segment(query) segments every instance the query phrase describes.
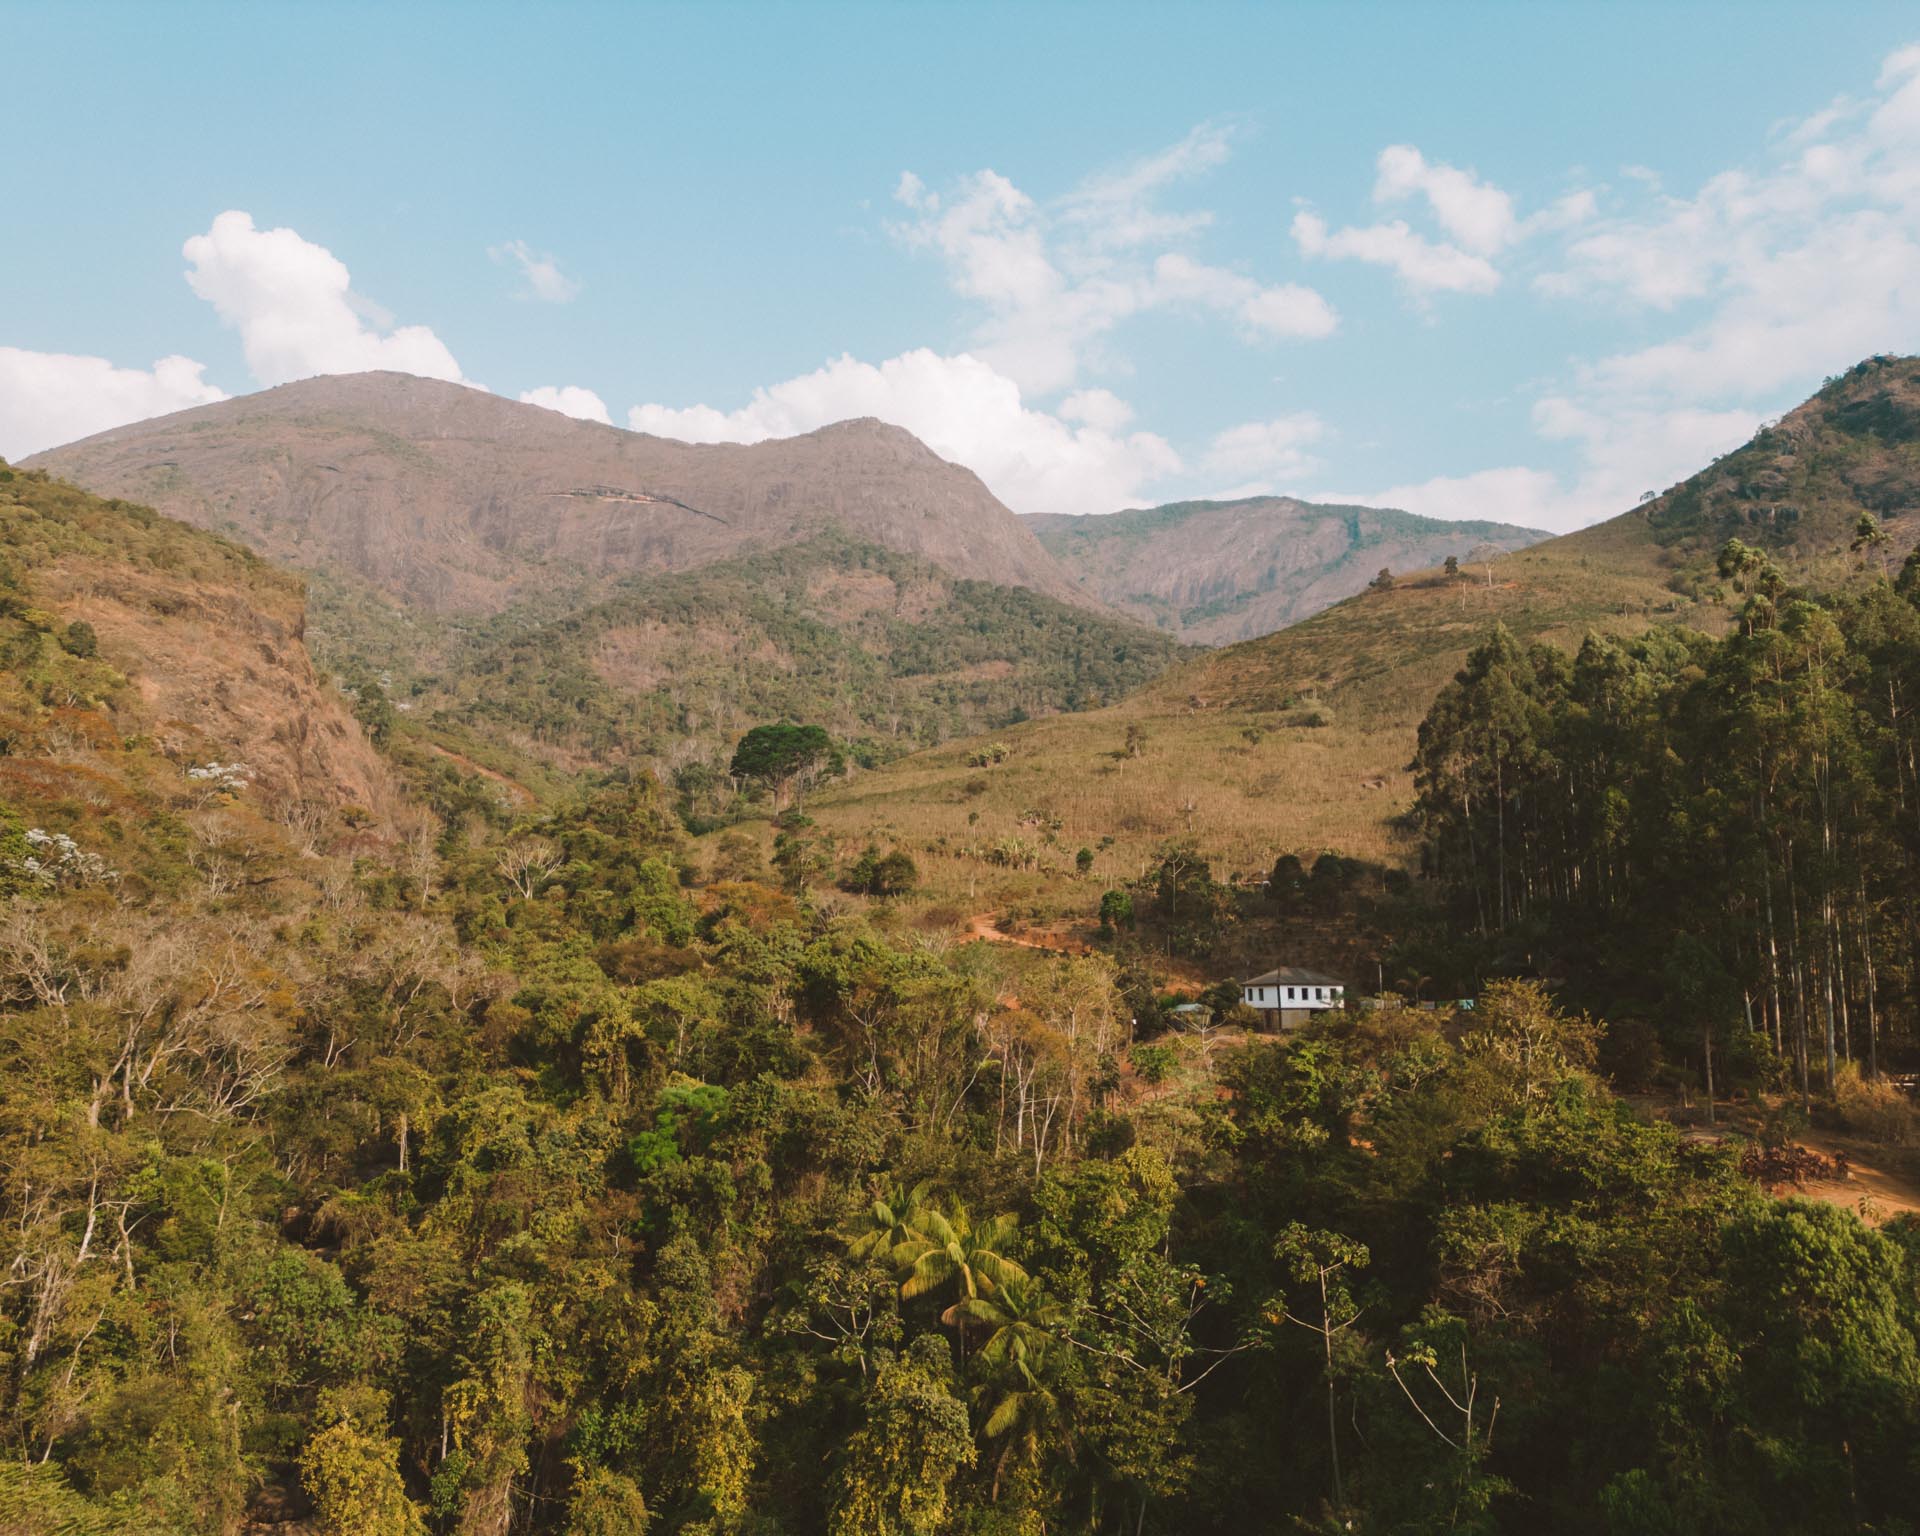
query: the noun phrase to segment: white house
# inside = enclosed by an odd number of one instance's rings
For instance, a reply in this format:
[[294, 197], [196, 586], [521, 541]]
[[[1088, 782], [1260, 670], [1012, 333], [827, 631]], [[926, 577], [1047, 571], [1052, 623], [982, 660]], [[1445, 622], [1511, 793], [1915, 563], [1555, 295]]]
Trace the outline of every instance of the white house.
[[1317, 1011], [1341, 1008], [1344, 1004], [1344, 985], [1328, 975], [1294, 967], [1281, 967], [1250, 979], [1242, 985], [1242, 1000], [1248, 1006], [1272, 1015], [1272, 1023], [1282, 1029], [1303, 1025]]

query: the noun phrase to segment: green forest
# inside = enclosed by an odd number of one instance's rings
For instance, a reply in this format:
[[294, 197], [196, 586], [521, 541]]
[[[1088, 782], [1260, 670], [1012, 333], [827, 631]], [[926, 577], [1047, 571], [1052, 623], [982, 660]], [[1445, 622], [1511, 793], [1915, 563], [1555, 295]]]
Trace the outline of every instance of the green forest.
[[1920, 1230], [1760, 1194], [1731, 1158], [1636, 1118], [1592, 1074], [1600, 1023], [1561, 1011], [1536, 983], [1494, 984], [1464, 1030], [1391, 1008], [1221, 1055], [1215, 1092], [1135, 1118], [1106, 1107], [1130, 1005], [1103, 962], [1053, 959], [1033, 1009], [995, 1018], [992, 961], [975, 950], [933, 954], [749, 881], [689, 896], [672, 827], [643, 786], [608, 786], [493, 843], [450, 841], [430, 878], [367, 867], [263, 956], [130, 953], [128, 921], [79, 898], [10, 917], [0, 1130], [7, 1138], [6, 1495], [40, 1530], [232, 1530], [260, 1484], [299, 1486], [324, 1531], [835, 1532], [1243, 1530], [1282, 1511], [1327, 1530], [1905, 1530], [1920, 1438]]
[[[1426, 870], [1454, 893], [1456, 928], [1478, 938], [1461, 952], [1481, 972], [1553, 975], [1615, 1017], [1658, 1023], [1666, 1049], [1687, 1056], [1710, 1086], [1717, 1039], [1725, 1068], [1748, 1076], [1774, 1063], [1790, 1071], [1803, 1104], [1816, 1081], [1831, 1091], [1844, 1071], [1878, 1078], [1889, 1031], [1910, 1057], [1920, 952], [1920, 626], [1920, 556], [1910, 557], [1894, 581], [1873, 580], [1825, 602], [1793, 588], [1772, 558], [1735, 538], [1722, 549], [1718, 570], [1744, 594], [1733, 632], [1721, 639], [1668, 626], [1626, 643], [1590, 637], [1572, 657], [1545, 643], [1522, 647], [1502, 628], [1475, 649], [1419, 728], [1417, 818]], [[1868, 555], [1882, 535], [1865, 514], [1854, 542]]]
[[[1083, 955], [951, 941], [911, 919], [911, 850], [836, 847], [789, 812], [779, 858], [693, 839], [650, 777], [604, 772], [531, 806], [392, 728], [383, 760], [405, 792], [384, 828], [365, 809], [276, 799], [243, 763], [202, 760], [112, 665], [93, 626], [58, 616], [47, 584], [81, 558], [163, 617], [224, 592], [283, 598], [288, 584], [230, 545], [30, 477], [8, 482], [0, 603], [0, 1529], [165, 1536], [283, 1527], [335, 1536], [1038, 1536], [1042, 1533], [1913, 1531], [1920, 1479], [1920, 1224], [1767, 1193], [1754, 1170], [1780, 1136], [1703, 1140], [1615, 1095], [1655, 1058], [1747, 1095], [1906, 1112], [1875, 1074], [1914, 1051], [1915, 690], [1920, 648], [1913, 569], [1816, 602], [1759, 555], [1725, 553], [1749, 601], [1725, 639], [1670, 631], [1564, 654], [1492, 633], [1435, 702], [1419, 739], [1424, 879], [1399, 895], [1453, 911], [1418, 940], [1474, 1008], [1447, 1013], [1392, 999], [1277, 1037], [1235, 1029], [1193, 1045], [1124, 923]], [[741, 740], [739, 771], [777, 776], [814, 759], [825, 735], [794, 727]], [[1176, 907], [1208, 877], [1176, 849], [1138, 894]]]
[[864, 762], [882, 761], [954, 737], [996, 729], [1029, 716], [1098, 707], [1149, 681], [1181, 654], [1177, 642], [1114, 614], [1092, 612], [1025, 589], [951, 577], [923, 562], [833, 530], [777, 551], [746, 554], [699, 570], [626, 578], [606, 599], [582, 606], [563, 591], [486, 618], [424, 624], [347, 579], [321, 578], [315, 648], [343, 677], [386, 679], [387, 691], [422, 723], [463, 741], [513, 739], [523, 759], [678, 770], [699, 796], [708, 793], [737, 737], [756, 722], [805, 719], [833, 730]]

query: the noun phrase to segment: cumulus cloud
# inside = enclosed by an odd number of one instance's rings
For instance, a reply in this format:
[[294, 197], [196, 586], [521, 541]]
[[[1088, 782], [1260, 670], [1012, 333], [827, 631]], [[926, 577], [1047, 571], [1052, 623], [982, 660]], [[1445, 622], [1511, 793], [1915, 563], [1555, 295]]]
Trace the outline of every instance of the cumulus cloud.
[[261, 385], [275, 385], [321, 374], [387, 369], [466, 383], [451, 352], [427, 326], [412, 325], [386, 331], [372, 324], [369, 306], [352, 293], [349, 269], [325, 248], [306, 240], [290, 228], [257, 229], [249, 213], [231, 209], [218, 215], [207, 232], [187, 239], [182, 252], [191, 267], [186, 277], [194, 292], [211, 304], [224, 322], [239, 332], [249, 369]]
[[746, 405], [729, 412], [706, 405], [676, 408], [658, 404], [635, 406], [628, 415], [631, 429], [693, 442], [753, 442], [805, 433], [842, 420], [870, 415], [911, 431], [938, 453], [973, 470], [1007, 505], [1020, 512], [1107, 512], [1137, 500], [1142, 487], [1181, 470], [1181, 458], [1163, 438], [1148, 432], [1123, 432], [1130, 411], [1107, 391], [1088, 391], [1074, 397], [1075, 419], [1026, 406], [1018, 384], [980, 357], [918, 349], [873, 365], [844, 355], [809, 373], [757, 390]]
[[1429, 237], [1402, 218], [1332, 229], [1319, 213], [1305, 208], [1295, 215], [1290, 232], [1302, 254], [1312, 258], [1359, 261], [1391, 270], [1411, 296], [1421, 301], [1437, 293], [1490, 294], [1500, 287], [1504, 276], [1494, 260], [1532, 237], [1579, 225], [1594, 216], [1598, 203], [1591, 189], [1574, 190], [1523, 219], [1510, 193], [1468, 170], [1430, 159], [1413, 144], [1390, 145], [1377, 156], [1373, 201], [1381, 206], [1421, 202], [1444, 238]]
[[132, 422], [227, 398], [223, 391], [204, 379], [204, 365], [181, 355], [161, 358], [148, 370], [121, 368], [100, 357], [38, 352], [0, 346], [0, 455], [14, 459]]
[[583, 420], [612, 425], [610, 414], [603, 400], [594, 391], [578, 386], [540, 386], [519, 395], [520, 401]]
[[1156, 305], [1193, 303], [1236, 318], [1245, 332], [1274, 339], [1320, 339], [1337, 329], [1337, 316], [1331, 305], [1315, 290], [1296, 284], [1263, 285], [1237, 272], [1200, 263], [1180, 253], [1166, 253], [1155, 262], [1150, 292]]
[[1389, 204], [1416, 195], [1423, 196], [1443, 229], [1465, 250], [1489, 257], [1514, 241], [1520, 229], [1511, 196], [1503, 190], [1451, 165], [1430, 163], [1416, 146], [1391, 145], [1378, 156], [1374, 201]]
[[[1308, 450], [1327, 435], [1324, 422], [1312, 412], [1300, 412], [1263, 421], [1247, 422], [1221, 431], [1213, 437], [1203, 462], [1208, 474], [1246, 480], [1263, 491], [1293, 479], [1316, 467], [1318, 462]], [[1242, 487], [1243, 494], [1253, 494], [1252, 488]]]
[[1388, 268], [1417, 296], [1440, 292], [1489, 294], [1500, 285], [1501, 275], [1489, 260], [1447, 243], [1429, 241], [1400, 219], [1376, 225], [1330, 230], [1322, 217], [1308, 210], [1299, 211], [1292, 222], [1291, 235], [1305, 256], [1338, 260], [1351, 259]]
[[562, 272], [553, 254], [535, 252], [521, 239], [488, 248], [488, 254], [494, 262], [518, 266], [526, 285], [519, 297], [548, 303], [563, 304], [575, 299], [581, 290], [579, 283]]
[[1080, 422], [1104, 431], [1115, 432], [1127, 425], [1134, 417], [1134, 410], [1128, 403], [1109, 390], [1094, 388], [1072, 393], [1061, 402], [1059, 413], [1066, 420]]
[[906, 248], [934, 253], [944, 264], [953, 290], [981, 309], [970, 350], [1035, 396], [1071, 388], [1092, 360], [1103, 360], [1113, 332], [1124, 322], [1147, 311], [1192, 308], [1230, 318], [1247, 342], [1317, 339], [1334, 331], [1338, 317], [1320, 294], [1298, 284], [1262, 282], [1243, 273], [1205, 263], [1180, 247], [1206, 230], [1213, 216], [1205, 209], [1168, 209], [1162, 201], [1175, 187], [1224, 162], [1230, 136], [1217, 126], [1203, 125], [1166, 150], [1086, 180], [1052, 203], [1041, 204], [997, 171], [976, 171], [941, 195], [910, 171], [902, 174], [893, 196], [913, 217], [891, 227]]

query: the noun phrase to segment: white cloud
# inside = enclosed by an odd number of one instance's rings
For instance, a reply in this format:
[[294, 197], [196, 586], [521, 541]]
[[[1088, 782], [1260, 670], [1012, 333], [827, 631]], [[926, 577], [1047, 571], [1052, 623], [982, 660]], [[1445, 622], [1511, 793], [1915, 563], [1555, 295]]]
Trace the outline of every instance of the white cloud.
[[186, 278], [195, 293], [212, 304], [223, 321], [239, 331], [249, 368], [260, 384], [270, 386], [321, 374], [387, 369], [466, 383], [452, 354], [427, 326], [405, 326], [383, 334], [367, 321], [368, 307], [352, 293], [348, 268], [323, 247], [308, 241], [289, 228], [258, 230], [247, 212], [232, 210], [217, 215], [207, 233], [186, 240], [182, 253], [192, 266]]
[[1532, 410], [1533, 429], [1544, 440], [1571, 444], [1577, 453], [1574, 469], [1565, 476], [1534, 467], [1507, 466], [1393, 486], [1355, 496], [1326, 497], [1400, 508], [1427, 516], [1452, 520], [1487, 519], [1558, 533], [1570, 531], [1632, 509], [1647, 491], [1659, 492], [1697, 472], [1715, 458], [1747, 441], [1762, 421], [1752, 410], [1656, 409], [1609, 400], [1588, 401], [1555, 394], [1537, 401]]
[[1302, 253], [1310, 257], [1357, 260], [1390, 268], [1417, 297], [1436, 292], [1490, 293], [1500, 286], [1501, 275], [1488, 259], [1446, 243], [1430, 241], [1401, 221], [1330, 231], [1323, 218], [1304, 209], [1292, 220], [1291, 233]]
[[520, 401], [583, 420], [611, 425], [611, 417], [603, 400], [594, 391], [578, 386], [540, 386], [519, 395]]
[[946, 356], [921, 348], [875, 365], [844, 355], [805, 375], [756, 391], [748, 404], [730, 413], [703, 404], [680, 409], [657, 404], [635, 406], [628, 415], [631, 429], [694, 442], [752, 442], [800, 434], [849, 418], [873, 416], [911, 431], [938, 453], [973, 470], [1009, 506], [1020, 512], [1106, 512], [1137, 500], [1142, 487], [1179, 471], [1182, 462], [1166, 440], [1150, 432], [1123, 433], [1125, 404], [1104, 390], [1075, 395], [1080, 424], [1024, 405], [1018, 385], [982, 359], [968, 354]]
[[1609, 215], [1568, 242], [1557, 265], [1534, 285], [1548, 295], [1600, 301], [1634, 312], [1679, 316], [1679, 328], [1657, 342], [1590, 360], [1534, 408], [1534, 427], [1544, 438], [1576, 445], [1580, 466], [1569, 496], [1601, 514], [1626, 510], [1646, 489], [1661, 490], [1745, 440], [1764, 418], [1797, 401], [1821, 377], [1871, 354], [1920, 348], [1920, 47], [1891, 54], [1880, 71], [1877, 100], [1841, 100], [1774, 135], [1770, 162], [1713, 174], [1690, 197], [1665, 194], [1648, 178], [1642, 207]]
[[1207, 209], [1173, 213], [1154, 207], [1153, 199], [1166, 188], [1223, 164], [1230, 155], [1230, 134], [1218, 124], [1201, 124], [1176, 144], [1115, 171], [1089, 177], [1063, 199], [1059, 209], [1062, 222], [1084, 229], [1089, 245], [1096, 250], [1163, 244], [1192, 236], [1212, 224], [1213, 215]]
[[125, 424], [227, 398], [224, 392], [204, 379], [204, 365], [182, 356], [163, 357], [149, 370], [119, 368], [103, 358], [28, 351], [0, 346], [0, 455], [15, 459]]
[[1315, 211], [1303, 208], [1294, 218], [1290, 233], [1303, 255], [1314, 258], [1356, 261], [1389, 268], [1417, 301], [1442, 292], [1489, 295], [1501, 286], [1503, 275], [1493, 259], [1535, 236], [1571, 228], [1592, 219], [1598, 207], [1593, 191], [1582, 189], [1567, 193], [1529, 217], [1520, 217], [1511, 194], [1467, 170], [1428, 159], [1416, 146], [1400, 143], [1383, 149], [1377, 157], [1373, 201], [1381, 206], [1420, 199], [1445, 238], [1430, 238], [1403, 219], [1334, 229]]
[[582, 285], [564, 274], [551, 254], [535, 252], [524, 240], [514, 240], [488, 248], [488, 256], [497, 263], [510, 263], [518, 266], [527, 284], [520, 297], [563, 305], [578, 296]]
[[1065, 398], [1061, 403], [1058, 414], [1066, 420], [1075, 421], [1109, 432], [1117, 432], [1132, 420], [1135, 413], [1129, 404], [1109, 390], [1094, 388], [1077, 392]]
[[[1247, 422], [1221, 431], [1212, 438], [1203, 465], [1210, 475], [1249, 479], [1262, 490], [1295, 479], [1318, 465], [1308, 448], [1326, 436], [1325, 422], [1309, 411], [1262, 421]], [[1254, 493], [1243, 486], [1245, 494]]]
[[1525, 467], [1502, 467], [1459, 476], [1444, 476], [1364, 494], [1326, 493], [1314, 499], [1397, 508], [1425, 516], [1450, 520], [1490, 520], [1559, 532], [1578, 527], [1600, 515], [1586, 505], [1573, 502], [1552, 473]]
[[1374, 200], [1381, 203], [1395, 202], [1417, 194], [1425, 197], [1439, 223], [1460, 247], [1483, 256], [1493, 256], [1516, 239], [1520, 229], [1511, 197], [1503, 190], [1451, 165], [1429, 163], [1416, 147], [1402, 144], [1387, 147], [1378, 157]]
[[911, 171], [902, 171], [893, 194], [895, 200], [907, 207], [917, 209], [927, 205], [927, 190], [922, 179]]
[[[1563, 237], [1532, 286], [1547, 296], [1601, 302], [1654, 322], [1672, 315], [1660, 340], [1581, 362], [1532, 409], [1531, 425], [1541, 440], [1571, 449], [1572, 463], [1563, 475], [1519, 464], [1390, 487], [1372, 497], [1442, 517], [1483, 516], [1562, 531], [1629, 510], [1647, 490], [1662, 491], [1748, 439], [1764, 419], [1795, 403], [1822, 377], [1871, 354], [1920, 350], [1920, 46], [1888, 56], [1871, 99], [1843, 98], [1771, 133], [1767, 160], [1713, 174], [1690, 196], [1671, 194], [1655, 171], [1629, 166], [1605, 209], [1592, 192], [1572, 192], [1538, 214], [1510, 223], [1477, 182], [1446, 181], [1416, 152], [1381, 163], [1382, 188], [1391, 196], [1426, 195], [1443, 226], [1464, 245], [1488, 251], [1548, 234]], [[1324, 225], [1310, 213], [1295, 222], [1304, 247], [1335, 242]], [[1383, 247], [1374, 256], [1389, 266], [1431, 254]]]
[[1719, 303], [1701, 323], [1671, 340], [1601, 359], [1585, 372], [1591, 386], [1611, 391], [1683, 399], [1748, 399], [1839, 370], [1868, 354], [1912, 350], [1920, 341], [1920, 227], [1885, 210], [1869, 209], [1833, 217], [1782, 247], [1753, 250], [1711, 290]]
[[1264, 286], [1239, 273], [1200, 263], [1180, 253], [1168, 253], [1156, 260], [1150, 293], [1155, 304], [1194, 303], [1236, 318], [1247, 332], [1275, 339], [1320, 339], [1337, 329], [1337, 314], [1321, 295], [1309, 288], [1292, 284]]
[[1573, 494], [1602, 517], [1630, 509], [1647, 490], [1659, 491], [1697, 472], [1714, 459], [1740, 445], [1757, 430], [1763, 417], [1751, 409], [1716, 409], [1669, 404], [1657, 407], [1635, 405], [1618, 400], [1548, 396], [1535, 403], [1532, 414], [1534, 429], [1546, 440], [1573, 442], [1580, 451], [1579, 478]]
[[910, 172], [903, 173], [893, 196], [916, 216], [892, 230], [907, 248], [933, 252], [943, 259], [953, 290], [982, 309], [970, 350], [1036, 396], [1071, 388], [1091, 361], [1102, 361], [1108, 337], [1126, 320], [1146, 312], [1177, 307], [1195, 308], [1232, 318], [1246, 341], [1323, 338], [1336, 328], [1335, 312], [1318, 293], [1294, 283], [1266, 284], [1174, 249], [1208, 228], [1212, 215], [1205, 210], [1168, 210], [1159, 201], [1170, 189], [1224, 162], [1229, 136], [1219, 127], [1204, 124], [1164, 151], [1090, 179], [1050, 204], [1040, 204], [1004, 176], [987, 169], [964, 178], [943, 198]]

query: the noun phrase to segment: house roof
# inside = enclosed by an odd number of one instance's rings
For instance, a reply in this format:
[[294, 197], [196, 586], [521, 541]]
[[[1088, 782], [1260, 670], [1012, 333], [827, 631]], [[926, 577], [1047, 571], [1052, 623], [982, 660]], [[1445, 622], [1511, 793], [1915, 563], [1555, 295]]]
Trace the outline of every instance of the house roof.
[[1286, 986], [1344, 986], [1340, 979], [1325, 974], [1297, 967], [1280, 967], [1249, 979], [1241, 985], [1248, 987], [1281, 985]]

